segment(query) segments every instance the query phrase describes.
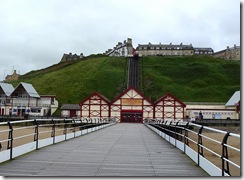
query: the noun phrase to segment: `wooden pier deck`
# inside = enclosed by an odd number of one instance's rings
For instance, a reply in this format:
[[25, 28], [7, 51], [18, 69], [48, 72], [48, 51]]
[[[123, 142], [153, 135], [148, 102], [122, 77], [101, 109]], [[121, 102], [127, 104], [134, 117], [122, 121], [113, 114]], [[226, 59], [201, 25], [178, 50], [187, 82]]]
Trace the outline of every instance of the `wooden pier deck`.
[[117, 124], [95, 132], [63, 142], [40, 149], [27, 154], [10, 161], [0, 164], [0, 176], [50, 176], [107, 176], [131, 176], [143, 176], [147, 177], [152, 176], [201, 176], [209, 176], [189, 158], [178, 149], [160, 137], [144, 125], [142, 124], [119, 123]]

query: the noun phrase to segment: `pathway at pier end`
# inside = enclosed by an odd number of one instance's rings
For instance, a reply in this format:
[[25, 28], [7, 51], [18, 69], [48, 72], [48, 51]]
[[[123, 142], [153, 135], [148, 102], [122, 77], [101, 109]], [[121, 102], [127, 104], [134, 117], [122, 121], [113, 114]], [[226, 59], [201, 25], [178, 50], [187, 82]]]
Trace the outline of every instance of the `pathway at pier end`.
[[209, 176], [188, 157], [179, 150], [142, 124], [118, 123], [117, 124], [109, 127], [80, 137], [43, 148], [14, 159], [5, 163], [0, 164], [0, 175], [3, 176], [148, 176]]

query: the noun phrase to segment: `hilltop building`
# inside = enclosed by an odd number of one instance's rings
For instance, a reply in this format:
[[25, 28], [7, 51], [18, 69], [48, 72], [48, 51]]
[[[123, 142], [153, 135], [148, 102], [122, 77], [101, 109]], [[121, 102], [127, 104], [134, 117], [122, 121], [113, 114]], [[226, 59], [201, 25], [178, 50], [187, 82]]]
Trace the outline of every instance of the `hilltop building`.
[[68, 54], [63, 54], [63, 55], [60, 62], [73, 61], [79, 60], [83, 58], [84, 58], [84, 57], [83, 53], [79, 54], [81, 55], [73, 54], [71, 52]]
[[214, 54], [214, 50], [211, 48], [207, 48], [199, 47], [201, 48], [195, 47], [194, 48], [194, 55], [213, 55]]
[[195, 48], [191, 45], [193, 44], [187, 45], [185, 45], [182, 43], [178, 45], [172, 44], [173, 43], [167, 44], [160, 44], [162, 43], [156, 44], [151, 44], [150, 42], [147, 44], [146, 44], [141, 45], [140, 43], [136, 49], [138, 52], [140, 56], [180, 56], [199, 55], [212, 55], [214, 51], [213, 50], [212, 48]]
[[151, 44], [150, 42], [147, 44], [142, 44], [144, 45], [139, 44], [137, 48], [136, 48], [139, 54], [139, 55], [144, 56], [157, 56], [174, 55], [192, 55], [194, 54], [194, 50], [192, 44], [188, 45], [183, 45], [182, 43], [179, 45], [173, 45], [172, 43], [168, 44], [169, 45], [158, 43], [160, 44]]
[[192, 44], [188, 45], [185, 45], [182, 43], [178, 45], [170, 43], [171, 44], [160, 44], [162, 43], [156, 44], [151, 44], [150, 42], [147, 44], [138, 44], [138, 46], [134, 50], [132, 43], [132, 39], [128, 38], [126, 42], [125, 40], [124, 43], [118, 42], [118, 44], [112, 49], [108, 49], [104, 54], [111, 56], [120, 57], [127, 57], [131, 55], [132, 55], [135, 50], [139, 53], [139, 56], [173, 56], [202, 55], [213, 55], [214, 52], [212, 48], [200, 47], [193, 48]]
[[216, 52], [215, 52], [213, 56], [216, 57], [228, 60], [239, 60], [240, 62], [240, 54], [241, 54], [240, 50], [240, 46], [233, 45], [235, 46], [230, 48], [228, 45], [226, 49]]
[[12, 75], [7, 75], [5, 79], [6, 82], [15, 81], [13, 80], [18, 80], [20, 76], [20, 74], [17, 74], [15, 69]]
[[125, 39], [123, 43], [122, 42], [118, 42], [118, 44], [112, 49], [108, 49], [104, 54], [109, 56], [122, 57], [120, 56], [125, 57], [129, 56], [127, 55], [132, 55], [133, 51], [132, 40], [131, 38], [127, 38], [127, 42]]

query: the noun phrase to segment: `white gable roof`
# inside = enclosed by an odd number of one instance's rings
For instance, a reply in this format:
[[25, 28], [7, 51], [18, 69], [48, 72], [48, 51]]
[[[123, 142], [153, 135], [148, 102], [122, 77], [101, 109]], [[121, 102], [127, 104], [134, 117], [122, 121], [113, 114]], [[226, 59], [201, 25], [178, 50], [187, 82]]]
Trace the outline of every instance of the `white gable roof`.
[[28, 83], [21, 82], [15, 89], [12, 94], [13, 94], [17, 91], [18, 93], [18, 89], [22, 87], [23, 87], [30, 97], [36, 98], [40, 98], [40, 96], [32, 85]]
[[21, 83], [29, 95], [32, 97], [40, 98], [39, 94], [37, 92], [34, 87], [30, 84], [29, 83], [25, 83], [21, 82]]
[[235, 106], [240, 100], [240, 91], [236, 91], [225, 105], [226, 106]]
[[13, 88], [12, 84], [4, 83], [0, 83], [0, 86], [4, 92], [6, 96], [10, 96], [13, 91], [14, 91], [14, 86]]

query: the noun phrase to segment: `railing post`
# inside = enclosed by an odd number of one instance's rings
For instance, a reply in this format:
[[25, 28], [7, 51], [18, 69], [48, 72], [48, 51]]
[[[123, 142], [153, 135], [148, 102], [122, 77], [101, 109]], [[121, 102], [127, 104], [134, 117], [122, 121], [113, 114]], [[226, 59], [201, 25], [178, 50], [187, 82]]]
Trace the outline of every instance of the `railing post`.
[[202, 125], [198, 132], [198, 145], [197, 143], [198, 147], [198, 167], [200, 164], [200, 155], [204, 156], [203, 155], [203, 151], [202, 142], [202, 138], [201, 134], [203, 129], [203, 127]]
[[55, 123], [53, 119], [51, 120], [52, 124], [52, 130], [51, 137], [53, 137], [53, 144], [55, 144]]
[[35, 126], [35, 130], [34, 141], [36, 141], [36, 150], [40, 149], [38, 148], [39, 134], [39, 127], [38, 123], [36, 119], [34, 119]]
[[13, 128], [10, 122], [11, 121], [8, 121], [9, 131], [8, 138], [8, 142], [7, 149], [10, 149], [10, 160], [14, 159], [12, 158], [13, 152]]
[[67, 139], [67, 122], [64, 118], [64, 124], [65, 122], [64, 127], [64, 132], [63, 132], [65, 136], [65, 142]]
[[82, 122], [83, 124], [82, 119], [80, 119], [80, 123], [79, 130], [81, 131], [81, 135], [82, 135], [82, 131], [83, 127], [81, 126], [83, 126]]
[[164, 122], [164, 120], [161, 120], [161, 124], [165, 123]]
[[[222, 157], [221, 155], [222, 163], [222, 176], [224, 176], [224, 173], [228, 173], [230, 176], [229, 166], [229, 162], [224, 160], [224, 158], [228, 159], [228, 150], [227, 146], [224, 145], [228, 143], [227, 142], [229, 136], [229, 132], [228, 131], [225, 135], [221, 144], [222, 146]], [[226, 170], [225, 167], [225, 161], [226, 163]]]
[[179, 121], [177, 123], [176, 121], [175, 127], [175, 131], [174, 135], [175, 141], [175, 147], [177, 144], [176, 138], [177, 140], [176, 136], [177, 138], [176, 132]]
[[73, 130], [74, 134], [74, 139], [76, 136], [75, 135], [76, 129], [75, 131], [76, 127], [76, 124], [74, 119], [72, 119], [73, 123], [73, 128], [74, 126]]
[[170, 133], [169, 131], [171, 137], [174, 137], [172, 135], [173, 133], [171, 131], [171, 127], [173, 120], [171, 120], [169, 125], [169, 129]]
[[[164, 139], [166, 139], [166, 135], [168, 135], [168, 134], [167, 130], [164, 130]], [[163, 124], [164, 129], [168, 129], [166, 128], [167, 124], [167, 120], [166, 119], [164, 126]]]
[[189, 145], [188, 134], [188, 129], [189, 123], [188, 121], [184, 128], [185, 132], [184, 133], [184, 154], [186, 150], [186, 144], [188, 146]]

